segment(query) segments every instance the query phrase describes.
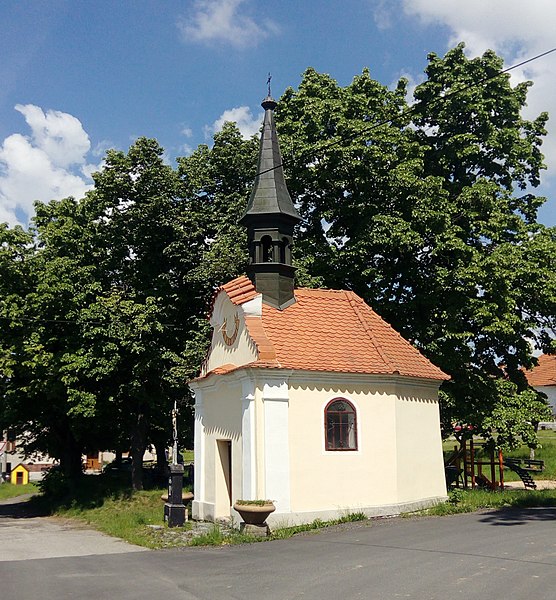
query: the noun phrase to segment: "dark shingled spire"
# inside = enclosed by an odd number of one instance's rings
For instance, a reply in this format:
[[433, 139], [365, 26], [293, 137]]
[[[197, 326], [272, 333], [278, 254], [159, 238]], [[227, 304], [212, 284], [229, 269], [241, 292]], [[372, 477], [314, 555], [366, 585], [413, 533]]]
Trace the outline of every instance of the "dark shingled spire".
[[261, 102], [265, 112], [259, 154], [257, 176], [246, 210], [239, 222], [247, 228], [250, 259], [247, 273], [259, 293], [263, 294], [263, 301], [277, 308], [282, 309], [295, 302], [294, 291], [295, 270], [291, 263], [291, 250], [294, 226], [302, 220], [293, 204], [285, 182], [278, 139], [273, 112], [277, 104], [270, 95]]
[[247, 225], [246, 220], [249, 215], [278, 214], [291, 217], [298, 223], [301, 219], [293, 204], [285, 182], [281, 156], [273, 112], [277, 105], [274, 99], [269, 96], [263, 100], [262, 106], [265, 110], [263, 129], [261, 137], [257, 173], [254, 186], [245, 212], [239, 223]]

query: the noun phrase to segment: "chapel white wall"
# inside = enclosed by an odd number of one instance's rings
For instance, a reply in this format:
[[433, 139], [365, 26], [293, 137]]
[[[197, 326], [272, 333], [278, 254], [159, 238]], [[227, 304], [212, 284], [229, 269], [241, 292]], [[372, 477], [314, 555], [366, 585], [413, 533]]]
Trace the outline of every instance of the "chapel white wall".
[[405, 385], [398, 386], [396, 397], [396, 443], [397, 449], [396, 460], [398, 467], [397, 476], [398, 502], [407, 502], [446, 495], [446, 488], [437, 390], [429, 386]]
[[[209, 519], [230, 516], [229, 504], [219, 504], [218, 486], [222, 485], [217, 442], [224, 438], [232, 441], [232, 503], [239, 498], [268, 498], [276, 501], [277, 507], [272, 522], [304, 522], [319, 518], [333, 518], [347, 511], [363, 509], [370, 515], [369, 507], [383, 507], [376, 514], [388, 514], [425, 507], [418, 503], [429, 500], [435, 502], [446, 495], [436, 385], [401, 382], [399, 378], [361, 378], [329, 374], [318, 382], [284, 370], [241, 369], [225, 376], [212, 376], [193, 384], [199, 406], [196, 422], [194, 518]], [[343, 397], [353, 404], [357, 412], [358, 447], [356, 451], [325, 451], [324, 407], [335, 397]]]
[[[367, 508], [375, 506], [404, 504], [446, 496], [436, 384], [421, 387], [396, 381], [382, 382], [377, 377], [375, 384], [370, 377], [367, 384], [341, 384], [342, 374], [334, 387], [312, 382], [291, 385], [289, 404], [291, 495], [291, 511], [298, 512]], [[358, 447], [356, 451], [325, 451], [324, 410], [327, 403], [335, 397], [344, 397], [356, 407]]]
[[193, 385], [196, 397], [195, 466], [195, 497], [193, 505], [194, 517], [209, 520], [230, 516], [230, 501], [225, 497], [223, 474], [218, 448], [218, 441], [231, 441], [232, 458], [231, 488], [232, 502], [242, 496], [243, 445], [242, 430], [242, 387], [240, 382], [222, 378], [217, 385]]
[[[213, 330], [210, 350], [200, 375], [205, 375], [216, 368], [229, 364], [237, 366], [242, 366], [257, 360], [257, 349], [248, 332], [245, 321], [245, 313], [243, 308], [232, 303], [227, 294], [221, 291], [216, 298], [211, 319]], [[222, 333], [225, 325], [226, 332], [230, 337], [235, 331], [235, 318], [236, 314], [239, 320], [238, 329], [234, 341], [231, 345], [226, 344]]]
[[[290, 388], [290, 446], [291, 468], [291, 499], [292, 511], [297, 512], [331, 509], [352, 509], [365, 506], [393, 503], [396, 494], [396, 436], [392, 434], [395, 430], [395, 399], [390, 385], [377, 386], [371, 394], [364, 387], [355, 385], [339, 386], [335, 389], [317, 384], [295, 385]], [[324, 412], [326, 404], [335, 397], [347, 398], [355, 407], [357, 412], [357, 425], [358, 449], [354, 451], [325, 451]]]

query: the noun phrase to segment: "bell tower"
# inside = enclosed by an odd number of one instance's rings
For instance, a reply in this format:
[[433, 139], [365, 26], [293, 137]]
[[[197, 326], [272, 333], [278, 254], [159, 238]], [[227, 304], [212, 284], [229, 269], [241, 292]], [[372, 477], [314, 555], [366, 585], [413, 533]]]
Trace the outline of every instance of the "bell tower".
[[285, 182], [282, 161], [274, 119], [274, 110], [278, 104], [269, 96], [261, 102], [265, 112], [260, 144], [257, 173], [253, 189], [245, 212], [239, 222], [247, 228], [249, 251], [249, 263], [247, 274], [266, 303], [281, 310], [295, 302], [294, 291], [295, 269], [292, 265], [291, 253], [294, 226], [302, 220], [293, 204]]

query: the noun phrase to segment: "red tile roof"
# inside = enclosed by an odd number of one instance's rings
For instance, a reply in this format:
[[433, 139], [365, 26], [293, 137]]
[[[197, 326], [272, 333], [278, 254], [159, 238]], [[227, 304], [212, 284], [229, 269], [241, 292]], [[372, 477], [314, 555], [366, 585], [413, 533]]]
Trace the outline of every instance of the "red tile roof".
[[556, 355], [544, 355], [544, 354], [538, 357], [538, 365], [529, 371], [524, 371], [529, 384], [534, 387], [547, 386], [551, 386], [556, 385]]
[[[247, 328], [258, 349], [258, 360], [248, 366], [263, 368], [283, 368], [301, 370], [377, 374], [394, 374], [438, 380], [444, 380], [450, 378], [427, 359], [380, 317], [355, 293], [341, 290], [309, 289], [295, 289], [296, 302], [282, 311], [263, 303], [262, 317], [246, 317]], [[222, 286], [234, 304], [240, 305], [256, 296], [256, 291], [248, 277], [240, 277]]]
[[237, 305], [240, 305], [250, 300], [254, 299], [257, 295], [256, 289], [251, 282], [246, 276], [241, 276], [223, 285], [219, 290], [224, 290], [228, 295], [233, 303]]

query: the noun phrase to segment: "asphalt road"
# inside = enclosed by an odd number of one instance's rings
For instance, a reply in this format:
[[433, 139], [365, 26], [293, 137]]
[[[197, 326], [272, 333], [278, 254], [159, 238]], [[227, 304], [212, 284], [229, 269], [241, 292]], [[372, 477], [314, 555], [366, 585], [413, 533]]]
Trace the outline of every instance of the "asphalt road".
[[[94, 600], [197, 600], [287, 600], [390, 599], [443, 600], [455, 598], [476, 599], [553, 600], [556, 596], [556, 508], [493, 512], [438, 518], [394, 519], [353, 524], [280, 541], [228, 547], [121, 553], [117, 554], [7, 561], [0, 562], [0, 600], [65, 599]], [[0, 545], [9, 545], [10, 541], [4, 534], [0, 528]]]

